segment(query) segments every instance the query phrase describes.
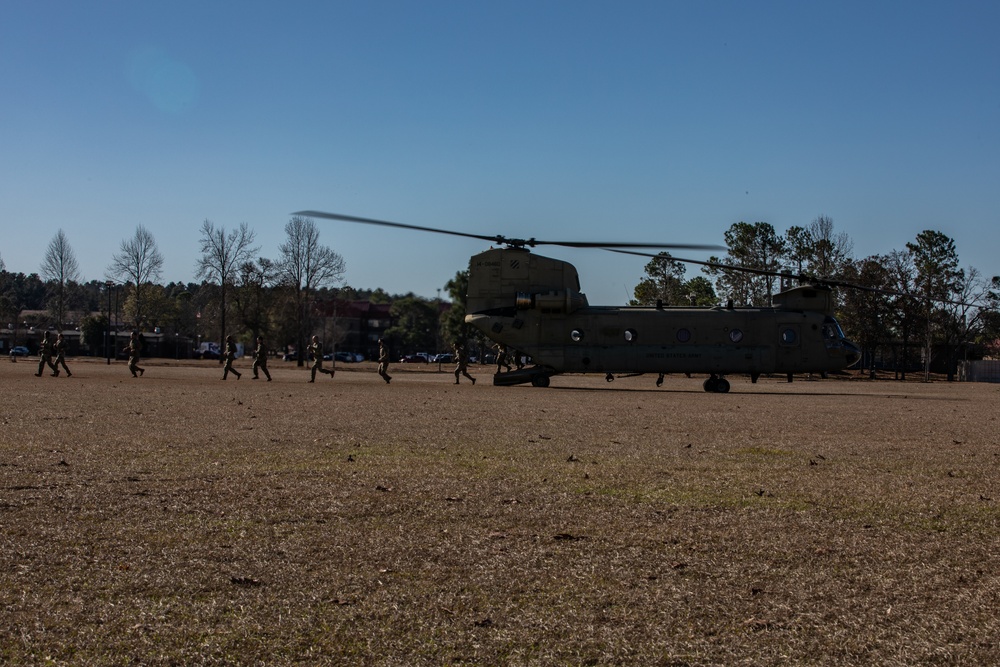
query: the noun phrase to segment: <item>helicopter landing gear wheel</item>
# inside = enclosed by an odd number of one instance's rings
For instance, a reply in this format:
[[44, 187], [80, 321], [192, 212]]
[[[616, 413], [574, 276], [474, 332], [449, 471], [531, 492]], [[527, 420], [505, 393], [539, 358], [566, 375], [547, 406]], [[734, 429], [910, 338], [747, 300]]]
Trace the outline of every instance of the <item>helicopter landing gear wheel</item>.
[[614, 377], [610, 372], [608, 373], [607, 373], [605, 378], [606, 382], [610, 383], [614, 381]]
[[536, 387], [540, 387], [544, 388], [549, 386], [549, 377], [546, 375], [540, 374], [534, 376], [531, 381], [532, 386]]
[[713, 375], [704, 381], [703, 387], [706, 392], [715, 393], [728, 393], [730, 389], [730, 383], [723, 378]]

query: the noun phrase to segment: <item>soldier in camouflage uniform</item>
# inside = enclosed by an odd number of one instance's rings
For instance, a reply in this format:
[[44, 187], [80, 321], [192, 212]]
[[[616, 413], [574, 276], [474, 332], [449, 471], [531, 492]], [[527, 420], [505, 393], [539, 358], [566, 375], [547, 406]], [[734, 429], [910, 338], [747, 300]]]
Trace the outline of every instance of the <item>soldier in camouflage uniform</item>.
[[236, 375], [238, 381], [241, 377], [241, 373], [235, 370], [232, 365], [236, 355], [236, 345], [232, 335], [226, 336], [224, 356], [225, 361], [224, 374], [222, 379], [226, 380], [229, 372], [231, 372]]
[[515, 363], [517, 371], [524, 368], [524, 357], [523, 353], [519, 350], [514, 350], [512, 353]]
[[66, 345], [63, 334], [59, 333], [56, 340], [55, 347], [56, 360], [54, 364], [57, 374], [60, 364], [64, 370], [65, 369], [67, 377], [71, 377], [72, 374], [65, 362], [65, 353]]
[[258, 370], [262, 370], [268, 381], [272, 381], [267, 366], [267, 350], [264, 344], [264, 338], [261, 336], [257, 336], [257, 344], [254, 353], [254, 362], [252, 367], [253, 373], [252, 379], [258, 379]]
[[389, 364], [389, 353], [384, 341], [380, 339], [379, 342], [378, 370], [378, 374], [382, 377], [387, 384], [391, 382], [392, 377], [387, 372]]
[[502, 343], [498, 343], [493, 346], [496, 352], [497, 375], [501, 372], [501, 368], [505, 368], [508, 373], [511, 369], [511, 364], [509, 363], [507, 346]]
[[329, 374], [332, 380], [335, 371], [322, 368], [323, 356], [323, 346], [319, 341], [318, 336], [313, 335], [311, 340], [311, 344], [307, 347], [308, 352], [312, 354], [313, 358], [313, 363], [311, 369], [311, 378], [308, 382], [314, 382], [317, 372]]
[[137, 331], [132, 331], [129, 343], [125, 350], [129, 353], [128, 367], [134, 377], [142, 376], [145, 369], [138, 366], [141, 349], [141, 342]]
[[454, 346], [454, 352], [456, 363], [456, 368], [454, 372], [456, 385], [460, 383], [460, 375], [463, 375], [472, 381], [473, 386], [477, 380], [469, 374], [467, 369], [468, 363], [468, 356], [464, 345], [457, 343]]
[[51, 375], [55, 377], [59, 375], [58, 367], [52, 361], [53, 351], [54, 353], [53, 345], [49, 337], [49, 332], [45, 331], [41, 340], [39, 350], [39, 361], [38, 370], [35, 375], [40, 377], [45, 366], [48, 365], [53, 371]]

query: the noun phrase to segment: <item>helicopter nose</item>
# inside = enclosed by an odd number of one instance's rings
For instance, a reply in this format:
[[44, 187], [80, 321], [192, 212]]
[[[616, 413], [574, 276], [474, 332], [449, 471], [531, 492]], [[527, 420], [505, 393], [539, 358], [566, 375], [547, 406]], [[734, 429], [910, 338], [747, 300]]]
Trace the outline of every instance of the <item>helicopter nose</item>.
[[846, 367], [849, 368], [857, 364], [861, 358], [861, 352], [859, 348], [851, 342], [846, 339], [842, 341], [846, 363]]

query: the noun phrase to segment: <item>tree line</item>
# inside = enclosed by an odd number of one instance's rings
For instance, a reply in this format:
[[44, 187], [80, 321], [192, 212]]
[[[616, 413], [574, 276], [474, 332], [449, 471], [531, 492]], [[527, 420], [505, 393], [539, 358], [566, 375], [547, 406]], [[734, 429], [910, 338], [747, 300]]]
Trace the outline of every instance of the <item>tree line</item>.
[[805, 227], [793, 226], [780, 235], [769, 222], [735, 223], [725, 232], [726, 256], [710, 258], [697, 277], [686, 278], [686, 263], [664, 251], [646, 265], [645, 275], [634, 289], [631, 305], [711, 306], [722, 302], [765, 308], [776, 291], [786, 288], [793, 279], [835, 285], [836, 316], [851, 339], [863, 349], [862, 367], [874, 373], [877, 366], [891, 365], [904, 373], [916, 363], [922, 364], [924, 373], [929, 373], [932, 362], [939, 361], [953, 374], [960, 354], [997, 356], [1000, 337], [1000, 277], [985, 278], [975, 267], [961, 268], [955, 241], [939, 231], [924, 230], [902, 248], [886, 254], [858, 258], [853, 255], [853, 242], [847, 233], [835, 231], [833, 219], [821, 215]]
[[285, 238], [274, 259], [260, 256], [254, 233], [245, 223], [229, 230], [206, 219], [200, 230], [200, 255], [195, 266], [197, 282], [161, 284], [163, 259], [152, 233], [140, 225], [132, 236], [122, 240], [107, 269], [105, 279], [82, 281], [77, 260], [65, 232], [59, 230], [47, 247], [38, 274], [8, 273], [0, 257], [0, 320], [6, 324], [47, 329], [79, 328], [86, 342], [96, 349], [110, 321], [121, 328], [163, 332], [220, 341], [230, 332], [249, 343], [259, 335], [301, 352], [320, 318], [315, 304], [335, 298], [386, 303], [416, 297], [394, 297], [379, 289], [370, 290], [337, 287], [346, 272], [343, 257], [320, 241], [318, 228], [311, 219], [295, 216], [285, 225]]

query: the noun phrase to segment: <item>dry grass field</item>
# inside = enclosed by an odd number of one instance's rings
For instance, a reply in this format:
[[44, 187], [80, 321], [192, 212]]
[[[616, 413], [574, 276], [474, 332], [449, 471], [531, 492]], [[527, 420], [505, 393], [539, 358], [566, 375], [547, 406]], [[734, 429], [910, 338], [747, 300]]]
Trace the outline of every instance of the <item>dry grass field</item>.
[[733, 380], [730, 395], [704, 394], [699, 378], [670, 377], [660, 390], [649, 375], [606, 383], [602, 376], [555, 377], [549, 389], [491, 386], [491, 368], [480, 369], [474, 388], [430, 367], [394, 366], [392, 385], [384, 385], [369, 364], [352, 365], [308, 385], [306, 370], [272, 361], [273, 382], [221, 379], [218, 363], [149, 362], [144, 378], [131, 379], [125, 365], [72, 359], [73, 378], [34, 377], [35, 362], [0, 363], [0, 663], [15, 665], [433, 665], [460, 664], [569, 665], [983, 665], [1000, 663], [1000, 459], [999, 386], [937, 382]]

